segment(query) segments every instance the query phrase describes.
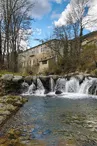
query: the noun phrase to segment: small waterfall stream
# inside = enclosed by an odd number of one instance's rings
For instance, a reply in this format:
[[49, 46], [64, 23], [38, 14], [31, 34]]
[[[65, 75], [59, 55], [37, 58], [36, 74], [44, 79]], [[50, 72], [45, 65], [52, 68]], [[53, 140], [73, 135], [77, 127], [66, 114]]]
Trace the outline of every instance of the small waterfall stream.
[[[81, 79], [75, 76], [76, 77], [73, 77], [69, 78], [69, 81], [66, 77], [64, 78], [58, 78], [55, 83], [55, 80], [51, 77], [50, 76], [49, 83], [49, 92], [48, 94], [52, 93], [55, 94], [56, 96], [55, 92], [56, 94], [56, 91], [60, 91], [60, 93], [64, 93], [64, 94], [68, 93], [75, 94], [73, 93], [84, 94], [88, 94], [86, 95], [90, 94], [95, 95], [97, 94], [97, 78], [87, 77], [83, 78], [85, 79], [81, 78]], [[28, 94], [29, 95], [33, 95], [31, 94], [38, 95], [40, 96], [41, 94], [42, 96], [45, 95], [45, 83], [43, 86], [43, 84], [39, 77], [38, 77], [36, 82], [37, 82], [36, 86], [32, 81], [32, 83], [29, 87], [27, 92]]]
[[35, 90], [36, 95], [43, 95], [45, 91], [45, 89], [42, 82], [38, 77], [37, 79], [37, 87], [36, 92]]
[[50, 91], [53, 92], [54, 90], [55, 84], [53, 78], [50, 78], [49, 85], [50, 83]]
[[71, 78], [70, 80], [66, 82], [66, 85], [65, 92], [70, 92], [70, 93], [74, 92], [74, 93], [78, 92], [79, 88], [79, 83], [78, 79], [74, 78]]

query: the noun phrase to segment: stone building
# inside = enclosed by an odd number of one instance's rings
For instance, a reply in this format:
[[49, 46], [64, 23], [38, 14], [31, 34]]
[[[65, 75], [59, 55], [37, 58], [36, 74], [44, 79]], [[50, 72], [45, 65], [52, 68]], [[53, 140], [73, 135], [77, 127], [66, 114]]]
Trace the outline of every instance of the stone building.
[[19, 72], [27, 72], [25, 71], [35, 73], [37, 74], [42, 73], [48, 70], [49, 68], [50, 70], [52, 66], [55, 65], [56, 60], [56, 56], [54, 52], [48, 47], [47, 43], [48, 42], [44, 43], [29, 49], [25, 51], [24, 51], [18, 55], [18, 68]]
[[[55, 54], [55, 52], [51, 50], [48, 44], [49, 41], [34, 47], [22, 52], [23, 53], [18, 54], [18, 68], [19, 72], [30, 72], [35, 73], [37, 74], [42, 73], [48, 70], [48, 68], [51, 72], [53, 66], [55, 66], [56, 65], [57, 57]], [[95, 32], [92, 32], [88, 34], [83, 36], [82, 39], [82, 46], [86, 46], [85, 45], [94, 43], [97, 44], [97, 31], [93, 31]], [[51, 43], [53, 47], [53, 45], [53, 41], [56, 41], [56, 42], [54, 42], [54, 45], [59, 45], [59, 42], [61, 41], [57, 40], [57, 42], [56, 40], [52, 40]], [[63, 49], [62, 48], [60, 53], [63, 53]], [[71, 41], [73, 42], [72, 39]]]
[[95, 32], [92, 32], [83, 36], [82, 39], [82, 46], [90, 44], [96, 44], [97, 46], [97, 31], [93, 31]]

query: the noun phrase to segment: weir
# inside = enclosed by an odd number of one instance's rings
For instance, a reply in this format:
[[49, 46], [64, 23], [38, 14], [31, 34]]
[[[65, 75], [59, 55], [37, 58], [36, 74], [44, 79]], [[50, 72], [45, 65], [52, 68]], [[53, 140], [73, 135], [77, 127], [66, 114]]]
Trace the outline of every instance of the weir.
[[24, 94], [33, 95], [31, 94], [38, 95], [47, 95], [53, 93], [53, 95], [55, 94], [56, 96], [56, 93], [61, 94], [70, 93], [72, 94], [76, 93], [81, 94], [91, 95], [89, 94], [93, 95], [97, 95], [97, 78], [89, 77], [82, 78], [80, 77], [76, 76], [74, 77], [70, 77], [69, 79], [65, 77], [65, 78], [62, 77], [57, 79], [56, 81], [51, 77], [49, 78], [49, 82], [48, 86], [49, 90], [47, 93], [46, 89], [45, 84], [43, 84], [41, 79], [38, 77], [36, 80], [36, 84], [37, 82], [36, 86], [32, 81], [32, 83], [29, 87], [27, 92]]

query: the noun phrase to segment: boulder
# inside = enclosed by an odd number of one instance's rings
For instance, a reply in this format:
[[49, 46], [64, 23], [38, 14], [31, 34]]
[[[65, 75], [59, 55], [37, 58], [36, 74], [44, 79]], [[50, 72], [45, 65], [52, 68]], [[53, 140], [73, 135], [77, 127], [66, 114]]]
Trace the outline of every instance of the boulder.
[[36, 86], [37, 82], [37, 76], [33, 76], [32, 79], [33, 77], [33, 82]]
[[1, 79], [1, 80], [8, 81], [12, 81], [13, 77], [14, 77], [13, 74], [6, 74], [2, 76]]
[[33, 81], [33, 77], [31, 76], [26, 76], [24, 80], [26, 80], [24, 81], [30, 85], [32, 82]]
[[14, 82], [18, 82], [23, 81], [23, 77], [21, 76], [13, 76], [15, 77], [11, 80]]
[[41, 81], [45, 82], [51, 78], [48, 76], [41, 76], [39, 77]]
[[9, 116], [11, 114], [10, 111], [6, 110], [0, 110], [0, 116], [7, 115], [5, 116]]
[[50, 90], [49, 84], [50, 78], [49, 76], [41, 76], [39, 77], [41, 81], [43, 84], [43, 85], [47, 91], [51, 91]]
[[5, 116], [0, 115], [0, 126], [6, 118]]
[[85, 77], [84, 74], [78, 74], [80, 75], [76, 75], [76, 77], [79, 81], [79, 85], [80, 84], [84, 81]]
[[29, 84], [25, 82], [24, 81], [21, 85], [21, 92], [23, 93], [27, 92], [28, 88], [29, 88]]
[[57, 94], [62, 94], [62, 91], [58, 90], [54, 93]]
[[49, 75], [49, 77], [53, 79], [55, 81], [60, 77], [57, 75]]

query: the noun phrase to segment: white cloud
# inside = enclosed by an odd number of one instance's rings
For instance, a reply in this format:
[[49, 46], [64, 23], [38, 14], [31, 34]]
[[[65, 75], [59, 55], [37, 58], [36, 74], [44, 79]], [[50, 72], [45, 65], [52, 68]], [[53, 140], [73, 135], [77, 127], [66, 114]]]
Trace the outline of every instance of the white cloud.
[[[91, 31], [93, 31], [97, 30], [97, 0], [90, 0], [89, 4], [90, 8], [89, 7], [88, 15], [84, 18], [83, 23], [83, 24], [87, 24], [85, 26], [86, 28], [87, 29]], [[89, 23], [87, 23], [87, 22], [88, 22]]]
[[23, 29], [20, 29], [19, 32], [18, 41], [20, 45], [20, 49], [27, 50], [25, 49], [29, 48], [29, 42], [28, 39], [29, 41], [29, 37], [33, 32], [33, 30], [31, 29], [25, 29], [27, 30]]
[[51, 29], [54, 27], [51, 25], [46, 28]]
[[62, 0], [55, 0], [56, 3], [61, 4], [62, 2]]
[[59, 19], [57, 19], [59, 20], [54, 22], [55, 26], [59, 26], [66, 25], [67, 21], [67, 16], [70, 11], [71, 13], [71, 5], [69, 3], [66, 8], [62, 13]]
[[33, 7], [30, 15], [34, 18], [41, 19], [43, 15], [44, 15], [50, 12], [51, 8], [51, 4], [50, 4], [49, 0], [29, 0], [34, 3], [35, 3], [34, 7]]
[[61, 15], [55, 12], [53, 12], [51, 16], [51, 19], [58, 19], [60, 16]]
[[[89, 10], [87, 15], [83, 20], [83, 26], [87, 29], [92, 31], [97, 30], [97, 0], [89, 0], [88, 7], [89, 5]], [[73, 12], [72, 8], [73, 10], [72, 4], [73, 2], [74, 4], [75, 0], [71, 0], [71, 2], [67, 5], [66, 9], [62, 12], [60, 18], [58, 19], [59, 20], [54, 22], [55, 26], [59, 26], [59, 27], [63, 25], [67, 25], [67, 19], [68, 13], [71, 13], [71, 16]], [[74, 10], [75, 9], [76, 10], [77, 8], [76, 15], [78, 16], [82, 15], [81, 12], [82, 11], [83, 13], [83, 6], [82, 8], [80, 7], [81, 8], [76, 7], [76, 3], [75, 4]], [[76, 18], [73, 18], [73, 22], [77, 21], [76, 20]], [[65, 1], [67, 0], [63, 0]]]

